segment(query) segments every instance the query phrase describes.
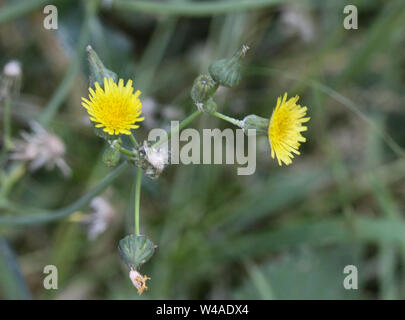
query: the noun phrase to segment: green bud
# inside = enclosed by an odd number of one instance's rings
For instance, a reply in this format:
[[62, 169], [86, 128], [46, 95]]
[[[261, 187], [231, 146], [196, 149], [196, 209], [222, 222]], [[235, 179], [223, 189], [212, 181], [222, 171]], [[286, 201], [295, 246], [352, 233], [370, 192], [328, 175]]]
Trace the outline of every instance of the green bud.
[[103, 156], [103, 161], [105, 165], [109, 167], [113, 167], [117, 165], [118, 164], [121, 157], [121, 154], [119, 150], [114, 147], [110, 146], [104, 151]]
[[223, 59], [213, 62], [209, 67], [209, 72], [213, 79], [218, 83], [224, 86], [228, 87], [232, 87], [238, 85], [241, 79], [241, 61], [244, 57], [249, 47], [244, 45], [229, 59]]
[[152, 243], [146, 236], [140, 235], [135, 235], [131, 234], [120, 240], [118, 248], [119, 254], [121, 259], [130, 269], [134, 269], [138, 270], [141, 265], [145, 263], [152, 257], [157, 246]]
[[217, 111], [217, 105], [215, 101], [211, 98], [210, 99], [203, 103], [196, 103], [196, 104], [198, 108], [201, 112], [209, 113], [213, 113]]
[[199, 75], [195, 80], [193, 84], [193, 86], [191, 90], [191, 96], [193, 100], [196, 104], [205, 102], [213, 96], [215, 92], [218, 87], [217, 83], [208, 75]]
[[260, 117], [256, 115], [252, 114], [245, 117], [242, 122], [242, 130], [243, 128], [245, 134], [248, 135], [248, 129], [252, 129], [256, 130], [256, 135], [263, 135], [268, 136], [269, 119]]
[[93, 87], [95, 82], [97, 82], [102, 86], [104, 82], [104, 78], [111, 78], [115, 81], [117, 81], [117, 74], [110, 70], [105, 67], [95, 51], [94, 51], [90, 45], [88, 46], [87, 47], [87, 53], [90, 66], [90, 86], [92, 86]]

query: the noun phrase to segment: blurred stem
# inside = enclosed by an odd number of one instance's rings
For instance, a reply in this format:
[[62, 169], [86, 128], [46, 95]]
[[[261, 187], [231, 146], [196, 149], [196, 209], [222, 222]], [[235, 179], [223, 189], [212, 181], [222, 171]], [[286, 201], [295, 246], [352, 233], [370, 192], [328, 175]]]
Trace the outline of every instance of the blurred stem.
[[139, 235], [140, 233], [139, 221], [140, 201], [141, 186], [142, 174], [142, 169], [138, 167], [137, 169], [137, 173], [135, 189], [135, 204], [134, 211], [135, 231], [135, 235]]
[[11, 171], [4, 179], [1, 186], [0, 193], [0, 200], [4, 200], [7, 196], [10, 191], [17, 181], [25, 174], [26, 170], [26, 168], [25, 164], [17, 164]]
[[137, 80], [141, 87], [141, 90], [148, 94], [152, 82], [157, 69], [160, 64], [164, 54], [167, 48], [174, 33], [175, 28], [177, 20], [172, 18], [173, 19], [167, 19], [159, 22], [153, 33], [151, 40], [149, 42], [147, 47], [142, 56], [142, 58], [137, 68], [137, 72], [139, 76]]
[[259, 297], [260, 299], [267, 300], [275, 300], [274, 293], [269, 282], [269, 278], [268, 280], [265, 275], [260, 268], [253, 263], [251, 262], [246, 261], [244, 264], [253, 285], [256, 289], [258, 291]]
[[28, 0], [23, 1], [14, 1], [14, 3], [6, 6], [3, 3], [3, 7], [0, 12], [0, 24], [16, 19], [39, 8], [43, 8], [46, 5], [52, 4], [57, 2], [61, 0], [34, 0], [36, 1]]
[[244, 0], [222, 1], [180, 3], [160, 2], [155, 2], [142, 0], [138, 1], [115, 0], [111, 6], [115, 9], [126, 11], [132, 11], [138, 13], [144, 13], [156, 15], [157, 14], [161, 14], [183, 16], [208, 16], [251, 10], [256, 10], [265, 8], [274, 5], [287, 2], [287, 0]]
[[167, 134], [166, 138], [162, 139], [157, 142], [151, 147], [156, 148], [157, 148], [164, 143], [169, 140], [170, 140], [172, 134], [181, 130], [189, 124], [196, 118], [201, 115], [201, 111], [198, 110], [194, 112], [186, 118], [173, 130]]
[[3, 120], [4, 132], [4, 144], [3, 146], [4, 150], [8, 150], [12, 147], [11, 136], [11, 116], [10, 112], [11, 104], [10, 97], [6, 96], [8, 97], [5, 97], [4, 106]]
[[31, 214], [25, 210], [15, 213], [24, 215], [22, 216], [0, 216], [0, 226], [15, 226], [30, 225], [41, 224], [50, 222], [68, 217], [71, 214], [79, 210], [86, 205], [96, 196], [100, 193], [124, 172], [128, 166], [128, 162], [124, 162], [107, 175], [100, 183], [76, 201], [69, 205], [60, 209], [51, 211], [43, 210], [48, 212], [47, 213], [41, 214]]
[[130, 135], [129, 136], [130, 140], [134, 147], [138, 147], [139, 145], [139, 144], [134, 135], [132, 134]]
[[73, 82], [80, 70], [81, 63], [85, 54], [90, 32], [90, 27], [91, 21], [95, 15], [96, 9], [89, 5], [85, 5], [86, 10], [85, 19], [82, 25], [78, 42], [75, 55], [63, 79], [46, 107], [39, 120], [42, 125], [46, 127], [54, 117], [60, 108], [68, 93], [73, 83]]
[[232, 124], [241, 128], [242, 128], [242, 121], [240, 120], [235, 119], [231, 117], [230, 117], [218, 112], [213, 112], [212, 115], [218, 118], [228, 122]]
[[7, 153], [12, 147], [11, 134], [11, 115], [10, 111], [11, 105], [10, 97], [8, 95], [4, 98], [3, 117], [3, 126], [4, 130], [3, 141], [3, 147], [0, 154], [0, 166], [3, 168], [6, 159]]
[[25, 281], [16, 255], [14, 251], [8, 243], [4, 237], [0, 236], [0, 285], [3, 297], [4, 298], [13, 300], [14, 299], [31, 299], [31, 295], [28, 287]]

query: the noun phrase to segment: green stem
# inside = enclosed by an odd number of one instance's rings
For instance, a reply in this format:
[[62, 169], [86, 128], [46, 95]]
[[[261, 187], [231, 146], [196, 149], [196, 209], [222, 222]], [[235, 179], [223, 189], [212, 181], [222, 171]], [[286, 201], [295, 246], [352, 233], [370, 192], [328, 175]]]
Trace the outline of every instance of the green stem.
[[0, 154], [0, 166], [3, 167], [7, 156], [7, 152], [12, 148], [11, 133], [11, 109], [10, 111], [11, 106], [10, 97], [7, 95], [4, 99], [3, 120], [4, 135], [3, 138], [3, 147]]
[[142, 176], [142, 169], [138, 167], [137, 169], [137, 173], [135, 189], [135, 200], [134, 213], [135, 231], [135, 235], [139, 235], [140, 233], [139, 221], [140, 203], [141, 184]]
[[40, 117], [39, 121], [43, 126], [47, 126], [54, 117], [60, 108], [68, 93], [76, 77], [80, 70], [81, 64], [86, 51], [86, 45], [87, 47], [90, 31], [90, 27], [91, 21], [94, 16], [95, 12], [86, 6], [86, 12], [85, 19], [82, 25], [78, 42], [75, 55], [63, 79]]
[[218, 112], [215, 112], [211, 114], [218, 118], [228, 122], [232, 124], [241, 128], [242, 128], [242, 121], [240, 120], [235, 119], [231, 117], [225, 115]]
[[129, 150], [125, 148], [121, 147], [120, 146], [119, 150], [121, 153], [129, 157], [135, 157], [135, 154], [133, 153]]
[[3, 148], [6, 150], [10, 150], [8, 149], [12, 146], [11, 137], [11, 116], [10, 111], [11, 105], [10, 98], [6, 96], [4, 103], [3, 126], [4, 124], [4, 143]]
[[288, 2], [287, 0], [240, 0], [226, 1], [194, 2], [184, 3], [162, 2], [156, 2], [141, 0], [137, 1], [119, 0], [115, 0], [112, 5], [114, 9], [126, 11], [132, 11], [138, 13], [145, 13], [155, 15], [159, 14], [183, 16], [210, 16], [250, 10], [258, 10], [278, 4]]
[[128, 162], [124, 162], [107, 175], [101, 182], [86, 194], [73, 203], [63, 208], [51, 211], [43, 210], [47, 213], [39, 214], [31, 214], [24, 210], [22, 210], [16, 214], [21, 214], [21, 216], [0, 216], [0, 226], [12, 226], [35, 225], [42, 224], [62, 219], [67, 217], [78, 210], [79, 210], [89, 203], [92, 199], [100, 193], [124, 172], [128, 166]]
[[173, 133], [177, 132], [181, 130], [189, 124], [195, 119], [202, 114], [201, 111], [198, 110], [194, 112], [186, 118], [175, 128], [170, 132], [169, 132], [165, 138], [160, 140], [157, 142], [151, 147], [156, 148], [157, 148], [170, 139]]

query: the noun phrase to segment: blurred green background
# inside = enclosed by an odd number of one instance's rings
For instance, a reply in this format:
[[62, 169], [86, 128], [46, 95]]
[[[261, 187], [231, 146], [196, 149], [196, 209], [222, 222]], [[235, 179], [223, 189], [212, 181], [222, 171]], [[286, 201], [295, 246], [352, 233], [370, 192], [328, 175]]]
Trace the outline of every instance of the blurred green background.
[[[66, 160], [74, 174], [66, 180], [58, 170], [29, 172], [18, 179], [0, 209], [0, 297], [4, 299], [330, 299], [405, 299], [405, 159], [401, 146], [405, 145], [405, 2], [401, 0], [361, 0], [249, 1], [240, 0], [202, 1], [142, 1], [120, 0], [104, 1], [98, 12], [91, 12], [93, 1], [2, 1], [0, 5], [0, 67], [14, 58], [21, 62], [23, 74], [20, 95], [12, 100], [12, 134], [17, 139], [21, 130], [28, 130], [28, 122], [50, 113], [49, 129], [63, 139], [67, 147]], [[159, 246], [156, 253], [140, 271], [153, 279], [148, 282], [149, 289], [139, 298], [117, 253], [118, 241], [133, 230], [133, 187], [135, 168], [131, 167], [100, 195], [109, 202], [115, 212], [106, 230], [94, 240], [89, 240], [85, 226], [72, 218], [91, 213], [91, 207], [81, 205], [71, 216], [45, 223], [36, 223], [35, 216], [68, 206], [97, 185], [111, 170], [100, 161], [106, 144], [93, 133], [79, 99], [87, 94], [89, 72], [85, 54], [86, 44], [91, 44], [107, 67], [124, 79], [133, 78], [135, 87], [142, 90], [143, 109], [146, 119], [136, 133], [138, 140], [144, 140], [152, 127], [167, 128], [171, 120], [183, 119], [195, 110], [189, 95], [194, 78], [216, 59], [228, 57], [242, 44], [250, 45], [241, 83], [237, 88], [219, 90], [216, 97], [221, 112], [239, 118], [252, 113], [265, 117], [270, 116], [278, 96], [287, 91], [291, 95], [299, 94], [301, 104], [307, 105], [311, 119], [302, 152], [289, 167], [280, 167], [271, 158], [267, 138], [257, 139], [257, 170], [252, 176], [237, 176], [236, 165], [176, 165], [168, 167], [157, 181], [144, 177], [141, 199], [141, 231]], [[343, 29], [343, 8], [348, 4], [356, 4], [359, 13], [358, 30]], [[59, 290], [45, 290], [43, 268], [50, 263], [58, 267]], [[58, 30], [45, 30], [43, 6], [51, 3], [58, 7]], [[359, 290], [344, 290], [345, 265], [358, 266]], [[200, 129], [232, 126], [204, 114], [192, 125]], [[29, 223], [17, 226], [2, 224], [1, 217], [32, 217]], [[17, 164], [8, 160], [2, 168], [2, 180]], [[132, 1], [140, 6], [127, 6]]]

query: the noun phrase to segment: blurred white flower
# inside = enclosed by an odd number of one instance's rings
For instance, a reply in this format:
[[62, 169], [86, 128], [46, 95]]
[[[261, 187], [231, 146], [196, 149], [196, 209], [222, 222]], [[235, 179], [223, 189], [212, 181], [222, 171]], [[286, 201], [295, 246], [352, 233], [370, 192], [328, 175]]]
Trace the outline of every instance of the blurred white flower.
[[21, 72], [22, 72], [21, 68], [21, 64], [17, 61], [15, 60], [13, 60], [9, 62], [4, 66], [3, 71], [4, 75], [8, 77], [17, 78], [21, 76]]
[[180, 119], [184, 118], [184, 112], [179, 107], [171, 105], [168, 105], [163, 108], [161, 112], [162, 113], [162, 117], [167, 121], [178, 120], [182, 120]]
[[21, 83], [22, 71], [21, 65], [17, 60], [12, 60], [3, 66], [3, 71], [0, 76], [0, 100], [7, 96], [13, 95], [17, 94], [20, 90]]
[[310, 15], [308, 11], [303, 7], [298, 5], [290, 4], [292, 5], [287, 5], [283, 8], [281, 16], [281, 22], [285, 25], [287, 34], [292, 35], [298, 34], [303, 41], [308, 43], [315, 40], [315, 28], [313, 20]]
[[176, 106], [172, 105], [168, 105], [161, 108], [162, 124], [163, 122], [162, 128], [167, 131], [171, 131], [171, 121], [181, 121], [185, 116], [183, 110]]
[[63, 158], [66, 151], [65, 145], [59, 137], [50, 133], [39, 124], [31, 121], [30, 126], [32, 133], [30, 134], [24, 131], [20, 133], [23, 139], [15, 141], [14, 144], [13, 151], [10, 157], [11, 159], [29, 161], [29, 170], [34, 171], [44, 166], [48, 170], [52, 170], [55, 166], [59, 168], [64, 176], [67, 177], [71, 175], [71, 170]]
[[145, 119], [143, 122], [143, 126], [144, 125], [148, 128], [154, 128], [158, 127], [157, 112], [157, 106], [156, 102], [153, 98], [147, 97], [142, 100], [142, 113]]
[[110, 202], [100, 196], [95, 198], [91, 201], [90, 206], [92, 212], [82, 217], [82, 222], [87, 225], [87, 235], [90, 240], [94, 240], [101, 234], [105, 231], [113, 219], [116, 215], [116, 211], [110, 203]]

